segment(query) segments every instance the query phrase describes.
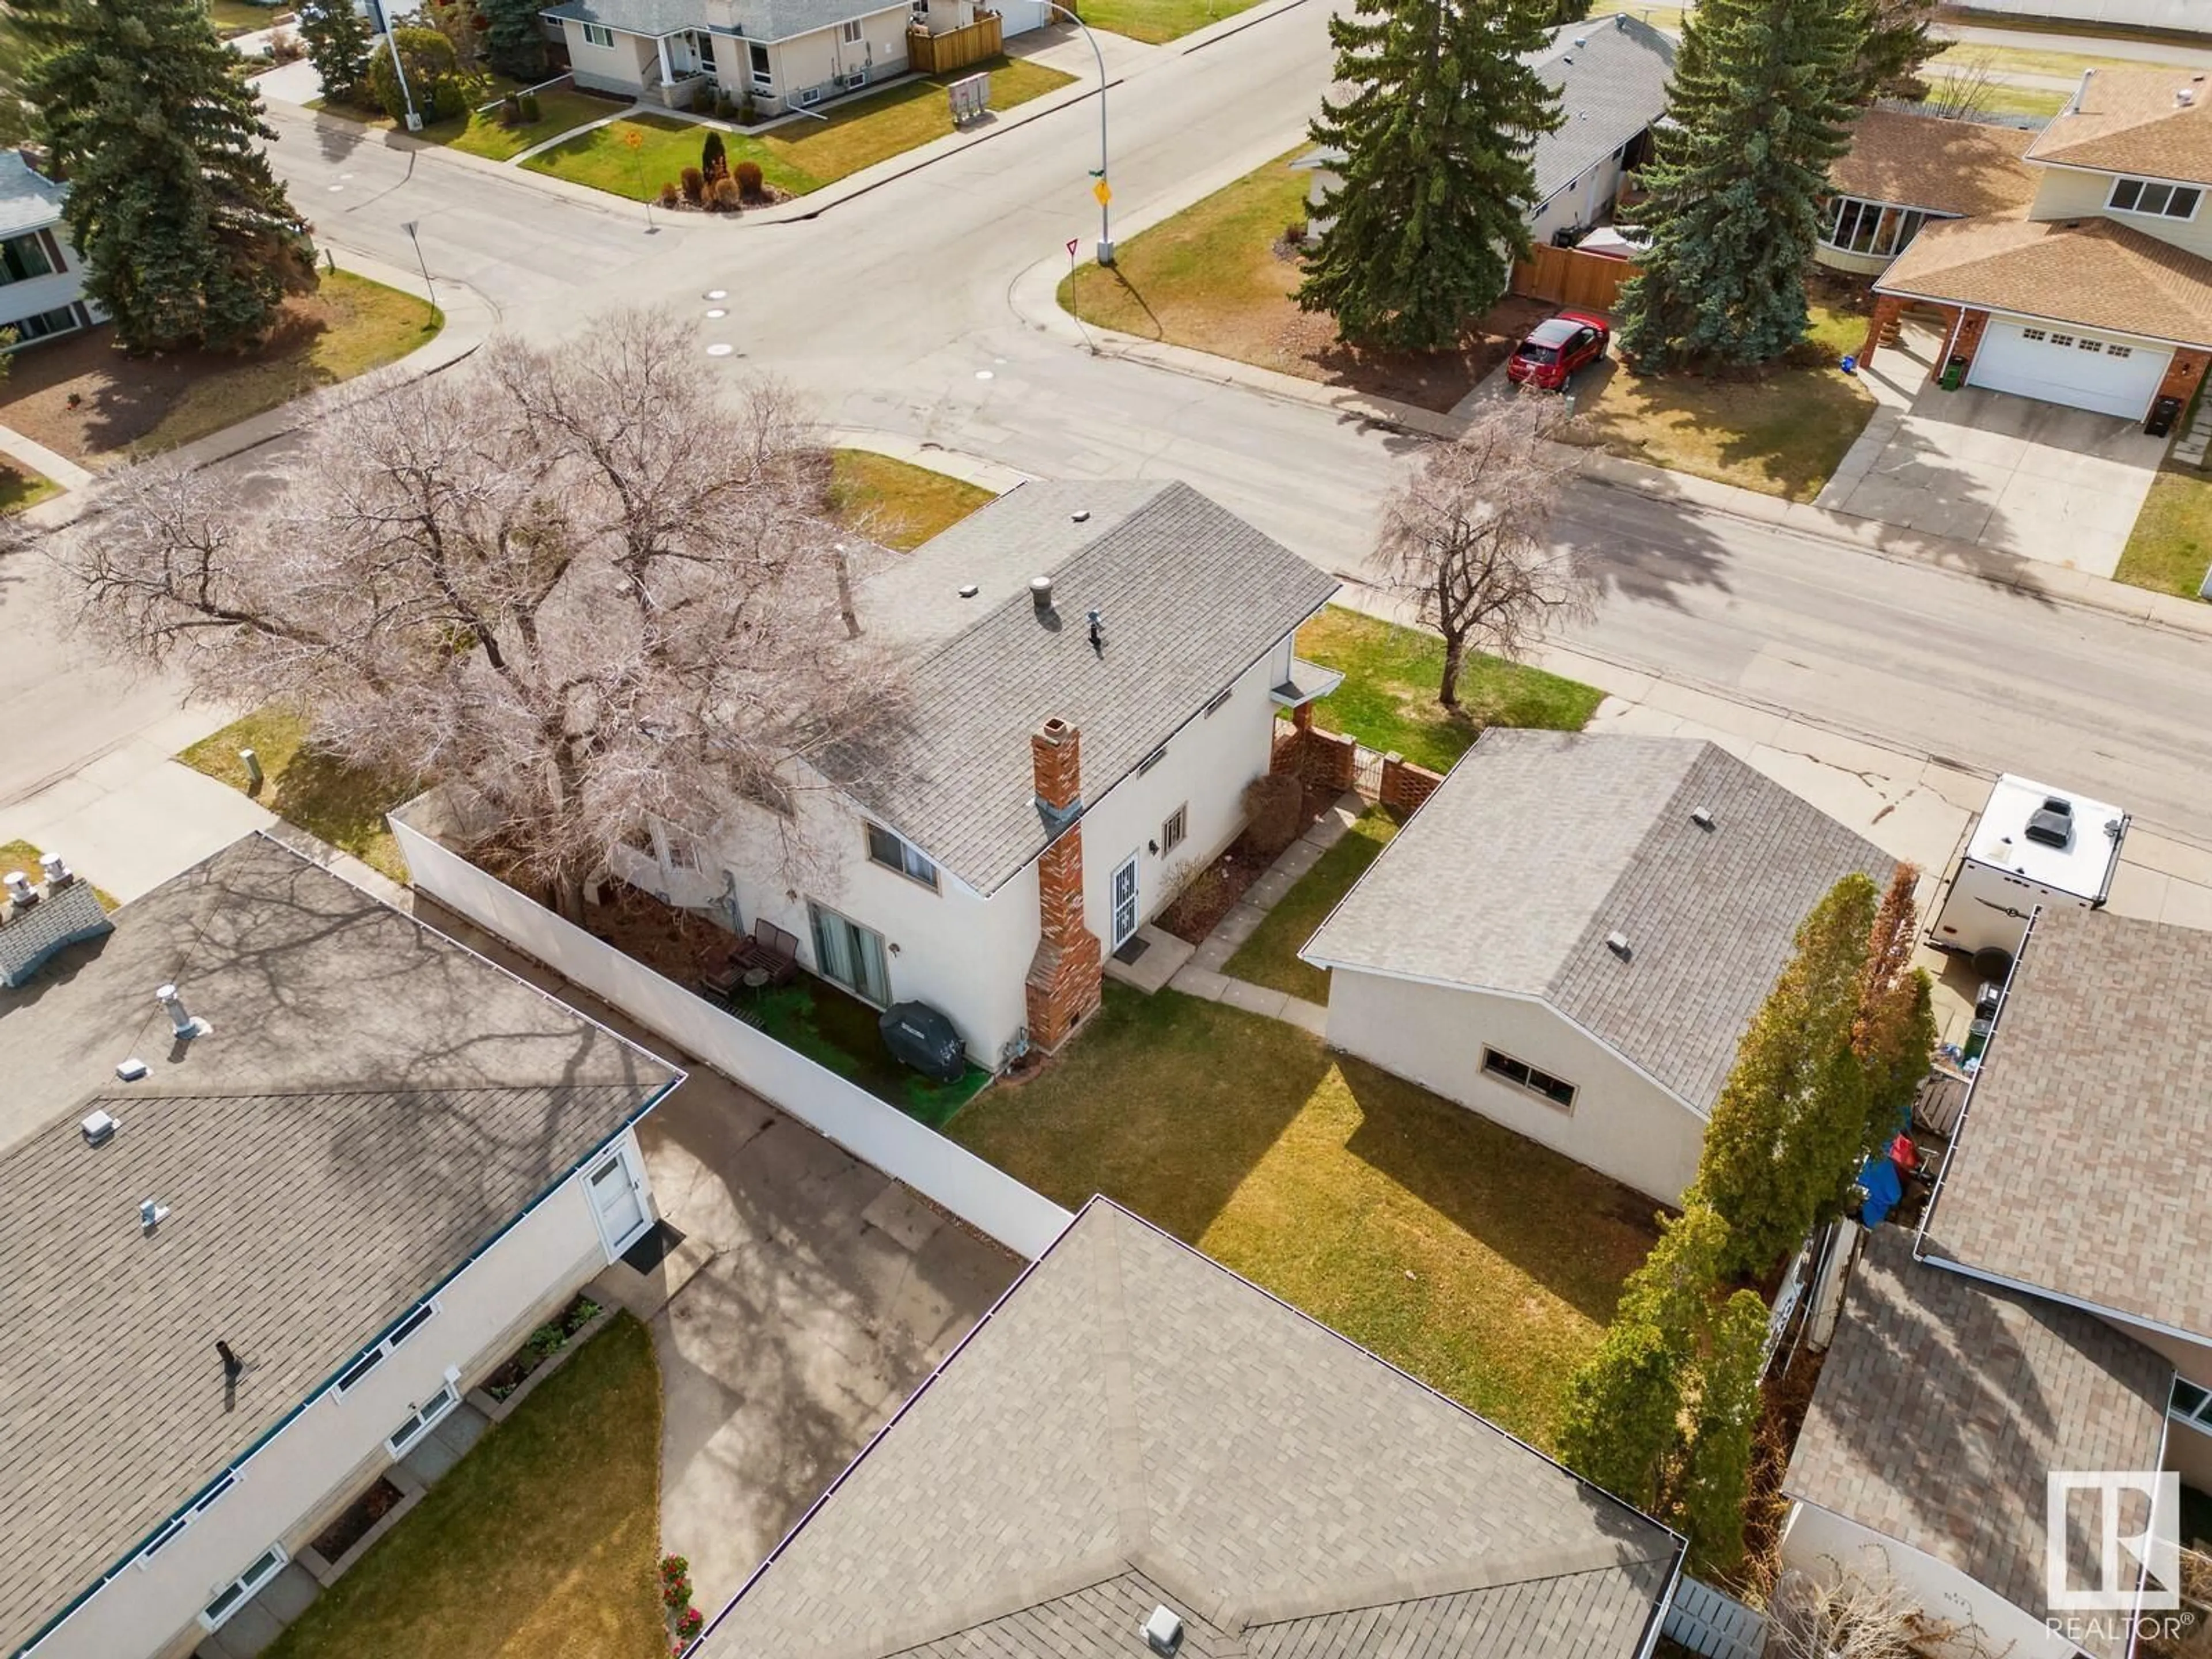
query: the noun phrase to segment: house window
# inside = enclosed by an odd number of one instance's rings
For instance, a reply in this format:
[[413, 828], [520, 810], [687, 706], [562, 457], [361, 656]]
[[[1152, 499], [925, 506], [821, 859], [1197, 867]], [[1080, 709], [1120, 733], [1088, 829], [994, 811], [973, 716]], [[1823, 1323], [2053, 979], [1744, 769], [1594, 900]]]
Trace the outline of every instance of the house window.
[[926, 25], [929, 10], [929, 0], [912, 0], [911, 9], [914, 21]]
[[1165, 745], [1154, 750], [1139, 763], [1136, 769], [1136, 775], [1141, 776], [1147, 773], [1164, 759], [1167, 752]]
[[1227, 704], [1233, 694], [1233, 686], [1223, 690], [1209, 702], [1203, 709], [1204, 715], [1209, 718]]
[[2169, 1409], [2172, 1418], [2207, 1434], [2212, 1434], [2212, 1392], [2197, 1384], [2177, 1376], [2173, 1383]]
[[598, 48], [611, 48], [614, 43], [612, 29], [603, 26], [584, 22], [580, 27], [583, 40], [586, 44]]
[[1510, 1056], [1486, 1047], [1483, 1058], [1483, 1070], [1491, 1075], [1542, 1097], [1564, 1109], [1571, 1110], [1577, 1092], [1574, 1085]]
[[2069, 334], [2060, 333], [2050, 336], [2050, 343], [2060, 348], [2071, 347], [2075, 343], [2075, 337]]
[[235, 1473], [227, 1473], [195, 1501], [187, 1510], [173, 1516], [148, 1540], [137, 1559], [137, 1564], [143, 1569], [198, 1516], [210, 1508], [238, 1483]]
[[2124, 178], [2115, 180], [2107, 205], [2113, 210], [2179, 220], [2190, 220], [2196, 216], [2202, 191], [2196, 188], [2143, 179]]
[[198, 1617], [204, 1630], [215, 1632], [282, 1569], [289, 1558], [281, 1546], [272, 1545], [204, 1607]]
[[866, 828], [867, 851], [872, 861], [900, 873], [934, 890], [939, 886], [937, 867], [908, 842], [888, 830], [871, 823]]
[[664, 826], [662, 834], [666, 851], [666, 863], [671, 870], [696, 873], [702, 867], [697, 839], [688, 832], [673, 826]]
[[2126, 358], [2132, 356], [2132, 348], [2123, 344], [2111, 343], [2104, 347], [2106, 355], [2112, 358]]
[[2079, 341], [2078, 349], [2085, 352], [2101, 353], [2104, 349], [2103, 342], [2095, 339], [2083, 338]]
[[10, 237], [0, 242], [0, 285], [52, 274], [57, 268], [42, 238], [36, 232]]
[[821, 975], [853, 991], [860, 999], [882, 1008], [890, 1002], [885, 944], [881, 934], [810, 900], [809, 908], [815, 944], [817, 968]]
[[16, 333], [19, 342], [27, 342], [56, 333], [66, 332], [84, 325], [84, 321], [73, 307], [65, 306], [6, 323], [5, 326]]
[[1187, 805], [1179, 806], [1164, 823], [1160, 836], [1161, 851], [1163, 854], [1171, 852], [1187, 838]]
[[749, 42], [748, 46], [750, 70], [755, 88], [762, 92], [773, 92], [773, 79], [769, 53], [766, 46], [758, 42]]
[[841, 38], [844, 44], [860, 44], [863, 37], [863, 26], [861, 21], [856, 19], [847, 21], [842, 26]]
[[2027, 341], [2043, 342], [2047, 338], [2046, 331], [2039, 328], [2022, 328], [2021, 332], [2022, 338]]
[[403, 1318], [386, 1336], [339, 1374], [336, 1386], [340, 1397], [356, 1386], [438, 1310], [434, 1301], [425, 1301]]
[[1884, 258], [1894, 257], [1908, 245], [1929, 216], [1925, 213], [1905, 208], [1849, 198], [1832, 198], [1826, 204], [1819, 238], [1825, 245], [1842, 252]]
[[387, 1448], [395, 1458], [402, 1456], [410, 1449], [441, 1419], [459, 1404], [459, 1396], [452, 1381], [447, 1381], [434, 1396], [414, 1409], [387, 1438]]

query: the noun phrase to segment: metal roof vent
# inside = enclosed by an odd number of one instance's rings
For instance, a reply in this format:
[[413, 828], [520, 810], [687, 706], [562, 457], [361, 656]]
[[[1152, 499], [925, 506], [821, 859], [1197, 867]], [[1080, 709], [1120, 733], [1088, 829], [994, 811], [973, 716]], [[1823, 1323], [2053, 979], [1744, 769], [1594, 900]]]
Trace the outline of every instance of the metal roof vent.
[[133, 1056], [127, 1058], [116, 1066], [116, 1074], [119, 1079], [127, 1082], [141, 1080], [148, 1075], [150, 1068], [143, 1059]]
[[2186, 109], [2192, 106], [2194, 99], [2194, 93], [2189, 87], [2176, 89], [2174, 96], [2177, 107]]
[[1709, 808], [1701, 806], [1692, 810], [1691, 816], [1692, 822], [1702, 830], [1710, 832], [1715, 830], [1717, 823], [1714, 815]]
[[972, 599], [977, 597], [980, 592], [979, 585], [972, 583], [962, 585], [957, 590], [958, 596], [963, 599]]
[[139, 1210], [139, 1218], [143, 1231], [150, 1235], [170, 1213], [169, 1207], [158, 1202], [156, 1199], [149, 1197], [142, 1201]]
[[1164, 1605], [1157, 1605], [1140, 1627], [1149, 1649], [1166, 1659], [1177, 1652], [1183, 1635], [1183, 1622], [1173, 1610]]
[[188, 1042], [195, 1038], [211, 1034], [213, 1028], [207, 1020], [191, 1015], [185, 1006], [173, 983], [159, 987], [155, 997], [172, 1021], [173, 1034], [179, 1042]]
[[11, 871], [0, 877], [0, 883], [3, 883], [7, 899], [20, 909], [26, 909], [36, 904], [40, 897], [22, 872]]
[[120, 1124], [106, 1109], [96, 1109], [81, 1120], [80, 1129], [87, 1146], [96, 1148], [104, 1146], [113, 1138]]
[[58, 890], [70, 885], [76, 878], [61, 855], [53, 852], [40, 854], [40, 862], [46, 884], [50, 890]]
[[1080, 525], [1087, 522], [1091, 516], [1090, 509], [1085, 508], [1074, 510], [1070, 515], [1072, 523]]
[[1624, 933], [1615, 931], [1607, 935], [1605, 941], [1607, 948], [1620, 959], [1626, 961], [1632, 959], [1632, 953], [1629, 939]]
[[1040, 615], [1050, 614], [1054, 607], [1054, 579], [1048, 575], [1041, 575], [1032, 579], [1030, 586], [1034, 607]]

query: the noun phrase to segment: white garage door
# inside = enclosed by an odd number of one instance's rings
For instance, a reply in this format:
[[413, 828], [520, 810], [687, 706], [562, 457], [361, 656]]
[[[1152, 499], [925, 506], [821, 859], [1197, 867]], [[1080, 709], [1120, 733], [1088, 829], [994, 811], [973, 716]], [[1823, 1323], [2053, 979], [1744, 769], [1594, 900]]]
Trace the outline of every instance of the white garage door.
[[2171, 349], [2050, 325], [2028, 325], [1991, 319], [1968, 374], [1968, 384], [2134, 420], [2144, 416], [2171, 358]]

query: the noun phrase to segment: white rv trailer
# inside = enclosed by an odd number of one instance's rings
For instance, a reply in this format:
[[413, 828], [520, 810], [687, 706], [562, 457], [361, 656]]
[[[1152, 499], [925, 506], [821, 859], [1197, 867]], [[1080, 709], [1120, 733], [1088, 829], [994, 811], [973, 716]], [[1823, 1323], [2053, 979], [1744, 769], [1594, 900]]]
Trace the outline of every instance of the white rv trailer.
[[2062, 905], [2095, 909], [2105, 905], [2118, 866], [2130, 817], [2121, 809], [2016, 775], [1999, 776], [1953, 874], [1929, 941], [1941, 949], [1969, 955], [1990, 947], [2016, 955], [2031, 915], [2038, 907]]

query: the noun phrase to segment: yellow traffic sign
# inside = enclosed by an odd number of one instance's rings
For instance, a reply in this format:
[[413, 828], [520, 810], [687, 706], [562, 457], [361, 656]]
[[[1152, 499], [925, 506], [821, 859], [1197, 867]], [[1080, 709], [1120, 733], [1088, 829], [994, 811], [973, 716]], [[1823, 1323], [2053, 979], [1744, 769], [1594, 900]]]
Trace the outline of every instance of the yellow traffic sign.
[[1107, 180], [1102, 177], [1094, 184], [1093, 191], [1094, 197], [1102, 206], [1109, 204], [1112, 198], [1112, 192]]

